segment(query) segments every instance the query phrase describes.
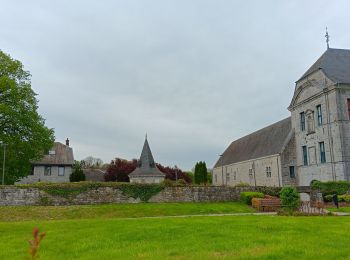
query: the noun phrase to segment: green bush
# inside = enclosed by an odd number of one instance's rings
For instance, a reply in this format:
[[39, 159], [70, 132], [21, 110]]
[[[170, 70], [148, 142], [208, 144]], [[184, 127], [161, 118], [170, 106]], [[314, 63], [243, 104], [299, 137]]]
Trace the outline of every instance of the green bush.
[[282, 206], [290, 210], [295, 210], [299, 207], [300, 201], [300, 196], [296, 189], [291, 187], [285, 187], [281, 190], [280, 194], [281, 202], [282, 202]]
[[324, 202], [332, 202], [333, 198], [332, 199], [333, 195], [325, 195], [323, 199], [324, 199]]
[[350, 195], [345, 195], [347, 194], [338, 196], [338, 201], [341, 202], [350, 202]]
[[261, 186], [257, 187], [257, 189], [259, 192], [265, 193], [263, 194], [273, 196], [275, 197], [279, 197], [280, 192], [282, 188], [280, 187], [270, 187], [265, 186]]
[[317, 189], [321, 191], [324, 196], [329, 195], [337, 194], [340, 195], [346, 194], [349, 189], [350, 191], [350, 182], [346, 181], [335, 181], [327, 182], [313, 181], [311, 184], [312, 189]]
[[241, 202], [242, 201], [247, 204], [250, 205], [252, 204], [252, 199], [255, 198], [264, 198], [264, 194], [260, 192], [241, 192], [240, 195]]
[[82, 169], [80, 162], [76, 161], [75, 162], [73, 166], [73, 171], [71, 175], [70, 176], [70, 182], [76, 182], [85, 181], [85, 175]]

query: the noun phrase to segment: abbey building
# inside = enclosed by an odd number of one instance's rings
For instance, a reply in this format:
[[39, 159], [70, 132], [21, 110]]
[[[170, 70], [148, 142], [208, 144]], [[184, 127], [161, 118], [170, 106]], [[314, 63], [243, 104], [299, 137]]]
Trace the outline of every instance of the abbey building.
[[240, 183], [247, 183], [254, 186], [286, 186], [290, 185], [309, 186], [313, 180], [330, 181], [350, 180], [350, 50], [328, 48], [323, 54], [304, 74], [296, 83], [294, 94], [288, 109], [292, 116], [232, 142], [224, 152], [215, 165], [213, 171], [213, 185], [236, 185]]

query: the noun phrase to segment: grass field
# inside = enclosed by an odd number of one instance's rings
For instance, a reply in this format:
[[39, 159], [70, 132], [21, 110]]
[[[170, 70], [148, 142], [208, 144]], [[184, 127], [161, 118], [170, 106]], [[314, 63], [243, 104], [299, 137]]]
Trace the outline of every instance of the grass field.
[[[36, 221], [14, 221], [0, 222], [0, 259], [24, 259], [33, 227], [37, 226], [48, 234], [42, 242], [40, 250], [40, 259], [186, 259], [308, 259], [349, 259], [350, 253], [349, 243], [350, 239], [350, 217], [293, 217], [271, 216], [225, 216], [203, 217], [165, 218], [122, 218], [120, 214], [114, 216], [99, 214], [100, 207], [102, 212], [119, 205], [88, 206], [96, 209], [94, 214], [88, 216], [95, 218], [76, 219], [76, 215], [72, 219]], [[166, 212], [175, 212], [168, 209], [167, 204], [138, 204], [136, 205], [123, 205], [126, 210], [131, 210], [133, 206], [148, 210], [148, 214], [154, 211], [153, 215]], [[179, 211], [188, 213], [190, 208], [192, 213], [194, 208], [202, 208], [202, 204], [169, 204], [169, 209], [177, 207]], [[204, 208], [220, 208], [220, 203], [204, 204]], [[87, 206], [82, 206], [79, 212], [80, 216], [87, 216], [80, 212]], [[221, 207], [227, 208], [228, 203], [222, 203]], [[67, 214], [63, 218], [70, 218]], [[161, 210], [157, 211], [158, 206]]]
[[35, 220], [53, 220], [76, 219], [107, 218], [128, 218], [139, 217], [162, 216], [189, 215], [210, 214], [233, 213], [245, 213], [254, 212], [254, 210], [241, 202], [226, 202], [224, 203], [150, 203], [128, 204], [85, 205], [73, 206], [6, 206], [0, 207], [0, 221], [12, 221]]
[[326, 209], [332, 212], [343, 212], [350, 213], [350, 207], [341, 207], [337, 208], [328, 208]]

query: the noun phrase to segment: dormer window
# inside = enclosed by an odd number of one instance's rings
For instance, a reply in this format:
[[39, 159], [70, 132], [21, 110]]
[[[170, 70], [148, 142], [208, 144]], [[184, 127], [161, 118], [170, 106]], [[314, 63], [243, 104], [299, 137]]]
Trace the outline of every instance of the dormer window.
[[55, 150], [50, 150], [49, 153], [49, 155], [55, 155], [56, 154]]

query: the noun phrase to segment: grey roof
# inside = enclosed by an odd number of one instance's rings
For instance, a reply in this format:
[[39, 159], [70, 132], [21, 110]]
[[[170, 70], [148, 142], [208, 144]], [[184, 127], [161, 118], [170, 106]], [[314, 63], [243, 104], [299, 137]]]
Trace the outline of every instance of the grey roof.
[[134, 171], [129, 174], [130, 177], [143, 176], [158, 176], [163, 177], [166, 175], [160, 171], [156, 166], [151, 150], [148, 143], [148, 142], [146, 137], [144, 144], [141, 154], [140, 159], [138, 162], [138, 166], [137, 167]]
[[291, 118], [289, 117], [280, 121], [255, 132], [232, 142], [222, 155], [213, 168], [248, 160], [281, 153], [288, 140], [291, 136], [292, 131], [291, 122]]
[[50, 154], [50, 153], [46, 155], [39, 161], [34, 162], [31, 164], [36, 165], [73, 165], [74, 163], [74, 159], [73, 152], [72, 148], [63, 144], [59, 142], [55, 142], [53, 147], [52, 147], [50, 151], [54, 151], [54, 154]]
[[335, 83], [343, 83], [345, 84], [350, 83], [350, 50], [342, 49], [338, 49], [328, 48], [321, 56], [303, 75], [298, 81], [302, 80], [302, 79], [316, 71], [321, 70], [324, 72], [327, 77]]
[[85, 175], [86, 179], [84, 180], [88, 181], [103, 182], [105, 181], [104, 177], [105, 173], [106, 172], [100, 169], [83, 169], [83, 171]]

